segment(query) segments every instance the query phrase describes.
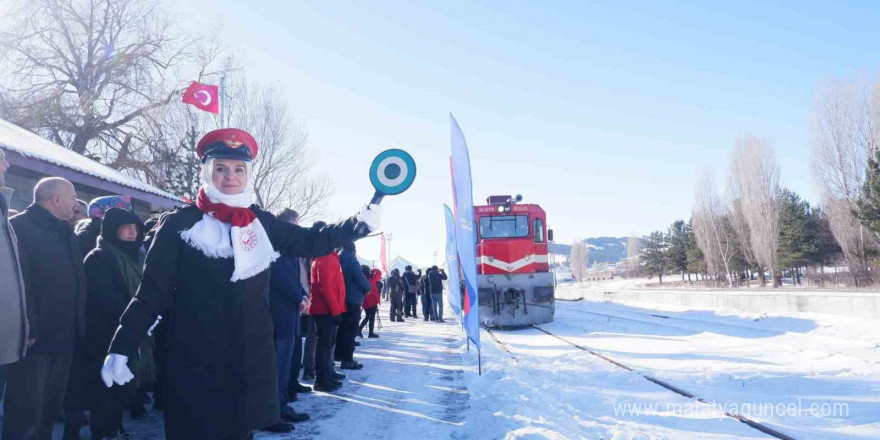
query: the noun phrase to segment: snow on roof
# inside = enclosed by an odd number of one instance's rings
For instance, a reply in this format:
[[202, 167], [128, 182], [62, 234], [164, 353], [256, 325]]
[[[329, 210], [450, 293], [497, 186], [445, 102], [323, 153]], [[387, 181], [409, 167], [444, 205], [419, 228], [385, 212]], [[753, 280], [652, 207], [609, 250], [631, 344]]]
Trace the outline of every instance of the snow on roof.
[[5, 120], [0, 119], [0, 147], [13, 151], [27, 157], [57, 165], [110, 182], [177, 201], [183, 201], [179, 197], [154, 187], [102, 164], [52, 142], [36, 134], [26, 130]]

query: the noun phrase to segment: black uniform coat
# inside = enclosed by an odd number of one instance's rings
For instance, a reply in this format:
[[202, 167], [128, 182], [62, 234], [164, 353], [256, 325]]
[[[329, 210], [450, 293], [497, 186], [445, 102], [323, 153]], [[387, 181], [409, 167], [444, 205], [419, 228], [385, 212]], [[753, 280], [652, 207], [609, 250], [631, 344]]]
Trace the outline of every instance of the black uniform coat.
[[[210, 258], [184, 242], [179, 235], [202, 219], [203, 213], [194, 206], [187, 206], [164, 217], [147, 256], [143, 279], [137, 294], [121, 317], [120, 326], [111, 344], [110, 352], [129, 356], [133, 355], [147, 330], [159, 315], [172, 308], [167, 337], [164, 392], [165, 424], [168, 439], [210, 439], [242, 437], [254, 430], [280, 422], [276, 356], [273, 338], [273, 325], [268, 303], [269, 269], [257, 275], [234, 283], [230, 281], [235, 266], [232, 258]], [[339, 224], [307, 229], [281, 221], [255, 206], [251, 207], [269, 236], [275, 250], [284, 255], [303, 257], [324, 255], [360, 237], [355, 231], [357, 221], [353, 218]]]

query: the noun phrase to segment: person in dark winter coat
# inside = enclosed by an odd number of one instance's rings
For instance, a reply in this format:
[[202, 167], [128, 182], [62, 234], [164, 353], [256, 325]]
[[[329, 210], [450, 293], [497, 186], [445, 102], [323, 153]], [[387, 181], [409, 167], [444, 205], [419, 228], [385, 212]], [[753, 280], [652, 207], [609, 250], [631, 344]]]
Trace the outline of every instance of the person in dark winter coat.
[[[80, 428], [88, 423], [86, 413], [88, 386], [89, 379], [93, 377], [93, 372], [88, 369], [92, 367], [87, 364], [83, 347], [77, 346], [74, 355], [71, 366], [67, 390], [65, 394], [64, 409], [65, 428], [64, 433], [64, 440], [77, 439]], [[102, 220], [109, 209], [118, 209], [132, 212], [131, 197], [114, 195], [95, 198], [85, 207], [83, 214], [85, 218], [77, 222], [74, 229], [83, 259], [95, 248], [102, 229]], [[142, 412], [144, 405], [139, 405]]]
[[106, 211], [112, 208], [122, 209], [132, 212], [131, 196], [114, 195], [95, 198], [88, 205], [87, 212], [88, 218], [78, 221], [74, 229], [80, 249], [83, 254], [83, 259], [95, 247], [97, 238], [100, 234], [101, 228], [101, 223]]
[[88, 204], [84, 201], [78, 199], [76, 204], [74, 206], [74, 213], [72, 217], [67, 221], [68, 225], [74, 228], [79, 221], [84, 220], [88, 218], [87, 213], [87, 208]]
[[428, 289], [430, 293], [432, 307], [431, 308], [432, 319], [437, 322], [445, 322], [443, 319], [443, 286], [442, 282], [448, 278], [444, 270], [439, 268], [434, 265], [428, 273]]
[[431, 298], [430, 293], [428, 286], [428, 275], [430, 272], [430, 268], [425, 274], [420, 276], [419, 281], [419, 289], [420, 293], [419, 296], [422, 304], [423, 320], [426, 321], [433, 321], [433, 317], [431, 312], [432, 306]]
[[[97, 239], [97, 246], [85, 258], [85, 268], [88, 285], [86, 316], [86, 332], [83, 348], [85, 364], [92, 373], [88, 375], [86, 406], [91, 410], [90, 427], [93, 439], [116, 438], [122, 427], [122, 416], [134, 384], [130, 383], [120, 387], [107, 388], [95, 372], [99, 371], [111, 340], [118, 326], [118, 320], [134, 295], [140, 282], [143, 267], [140, 252], [143, 229], [142, 221], [134, 214], [119, 208], [110, 208], [101, 222], [101, 234]], [[129, 368], [135, 371], [146, 371], [140, 367], [149, 367], [148, 362], [140, 363], [132, 357], [129, 361]], [[140, 347], [145, 348], [147, 337]]]
[[416, 311], [419, 291], [419, 280], [422, 273], [417, 274], [412, 270], [412, 266], [407, 265], [402, 276], [406, 287], [405, 296], [404, 312], [406, 317], [418, 318]]
[[346, 310], [338, 331], [335, 359], [341, 362], [341, 368], [354, 370], [363, 368], [363, 365], [354, 361], [353, 357], [363, 301], [366, 294], [372, 290], [372, 286], [365, 276], [357, 259], [355, 245], [353, 243], [345, 245], [339, 256], [345, 282], [346, 296]]
[[[296, 339], [300, 338], [301, 324], [301, 315], [306, 309], [305, 293], [300, 282], [300, 263], [299, 258], [287, 256], [281, 256], [272, 265], [270, 276], [269, 305], [275, 329], [275, 340], [278, 370], [278, 384], [281, 415], [282, 421], [295, 423], [307, 420], [309, 416], [305, 414], [298, 414], [287, 404], [292, 401], [287, 395], [291, 379], [291, 369], [299, 367], [293, 365]], [[278, 219], [295, 225], [298, 217], [290, 215], [296, 211], [286, 209], [278, 213]], [[272, 432], [280, 430], [284, 432], [285, 425], [274, 425], [265, 429]]]
[[399, 269], [393, 269], [386, 282], [387, 286], [386, 287], [390, 301], [390, 321], [404, 322], [403, 318], [404, 314], [404, 300], [406, 289], [405, 283], [399, 272]]
[[160, 315], [171, 310], [167, 346], [164, 412], [166, 439], [248, 439], [254, 430], [280, 423], [274, 328], [268, 306], [270, 265], [279, 255], [298, 256], [321, 256], [378, 228], [379, 214], [377, 205], [362, 209], [358, 216], [328, 227], [306, 229], [282, 222], [256, 205], [250, 161], [257, 155], [257, 142], [246, 132], [235, 129], [221, 129], [205, 134], [197, 145], [197, 154], [202, 160], [201, 187], [195, 204], [178, 209], [164, 219], [147, 256], [142, 280], [136, 296], [124, 312], [101, 371], [105, 385], [124, 384], [134, 376], [127, 367], [128, 358], [134, 355], [144, 335]]
[[71, 183], [61, 178], [47, 178], [39, 181], [34, 190], [34, 203], [23, 212], [9, 220], [17, 235], [20, 263], [26, 294], [26, 303], [30, 326], [29, 342], [32, 346], [25, 357], [10, 367], [5, 402], [5, 416], [3, 426], [3, 439], [29, 438], [49, 439], [57, 416], [61, 408], [69, 377], [71, 363], [77, 340], [83, 336], [85, 329], [86, 282], [81, 252], [71, 229], [66, 222], [72, 214], [76, 199], [76, 191]]
[[11, 214], [8, 205], [13, 192], [12, 188], [5, 187], [5, 175], [10, 165], [6, 160], [4, 151], [0, 148], [0, 277], [3, 281], [0, 285], [0, 335], [4, 335], [0, 340], [0, 401], [3, 397], [10, 365], [22, 359], [27, 354], [29, 326], [24, 282], [19, 261], [19, 253], [16, 235], [8, 219]]
[[316, 334], [315, 374], [316, 376], [315, 389], [321, 391], [335, 391], [342, 384], [333, 379], [331, 351], [334, 340], [334, 329], [342, 320], [342, 316], [345, 311], [345, 283], [338, 255], [334, 252], [316, 259], [312, 262], [311, 275], [311, 291], [312, 295], [309, 316], [314, 322]]
[[363, 338], [363, 329], [369, 323], [369, 329], [368, 338], [374, 338], [380, 337], [374, 331], [375, 320], [378, 310], [378, 306], [380, 302], [380, 289], [382, 274], [379, 269], [374, 269], [370, 270], [365, 266], [362, 267], [369, 272], [369, 281], [372, 287], [371, 291], [365, 296], [363, 307], [366, 315], [359, 325], [359, 335]]

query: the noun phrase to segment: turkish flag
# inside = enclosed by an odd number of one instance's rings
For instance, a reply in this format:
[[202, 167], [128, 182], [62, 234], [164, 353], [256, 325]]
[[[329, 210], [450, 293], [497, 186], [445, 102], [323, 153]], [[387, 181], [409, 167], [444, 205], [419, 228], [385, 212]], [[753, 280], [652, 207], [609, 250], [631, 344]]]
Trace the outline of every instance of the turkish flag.
[[214, 85], [208, 85], [193, 81], [184, 93], [182, 103], [190, 104], [204, 111], [216, 114], [219, 113], [219, 93], [218, 86]]

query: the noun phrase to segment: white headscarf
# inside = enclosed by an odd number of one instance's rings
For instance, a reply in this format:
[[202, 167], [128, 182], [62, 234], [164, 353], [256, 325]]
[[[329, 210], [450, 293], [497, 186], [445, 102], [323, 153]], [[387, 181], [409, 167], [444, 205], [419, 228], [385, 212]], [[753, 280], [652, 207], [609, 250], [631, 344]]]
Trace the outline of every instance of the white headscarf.
[[[249, 278], [266, 270], [280, 255], [272, 246], [268, 236], [258, 218], [254, 219], [249, 225], [242, 227], [233, 226], [217, 219], [210, 213], [204, 213], [202, 219], [191, 228], [180, 233], [184, 241], [207, 256], [213, 258], [235, 258], [235, 267], [231, 280], [233, 282]], [[214, 158], [208, 158], [202, 165], [200, 174], [201, 188], [212, 203], [225, 205], [235, 208], [248, 208], [254, 203], [255, 197], [252, 185], [252, 166], [250, 162], [245, 162], [247, 169], [247, 186], [243, 192], [236, 194], [224, 194], [213, 185], [213, 170]]]

